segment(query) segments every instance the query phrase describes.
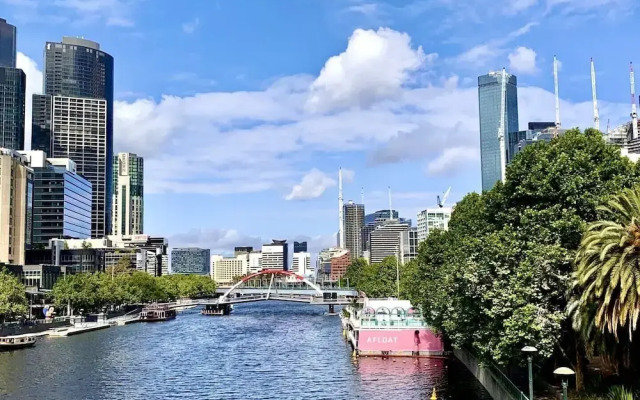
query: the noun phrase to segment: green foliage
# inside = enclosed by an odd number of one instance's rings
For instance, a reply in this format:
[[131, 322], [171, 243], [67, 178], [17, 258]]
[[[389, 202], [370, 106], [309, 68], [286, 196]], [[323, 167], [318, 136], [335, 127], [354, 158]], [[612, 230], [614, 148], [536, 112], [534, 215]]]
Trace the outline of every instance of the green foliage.
[[368, 264], [365, 259], [357, 259], [350, 264], [344, 278], [349, 278], [349, 284], [358, 290], [364, 292], [368, 297], [375, 298], [394, 297], [398, 296], [397, 281], [398, 272], [400, 279], [400, 296], [407, 295], [409, 288], [406, 286], [408, 281], [415, 271], [417, 264], [408, 263], [407, 265], [398, 264], [395, 257], [389, 256], [384, 259], [381, 263]]
[[0, 270], [0, 321], [4, 320], [11, 319], [17, 316], [23, 316], [28, 312], [27, 301], [25, 294], [25, 286], [21, 283], [19, 279], [4, 269]]
[[634, 396], [632, 391], [628, 390], [623, 386], [615, 386], [610, 389], [608, 396], [608, 400], [634, 400]]
[[534, 344], [545, 358], [553, 355], [560, 346], [562, 354], [574, 354], [565, 343], [575, 344], [566, 311], [568, 290], [571, 286], [572, 265], [584, 228], [602, 213], [597, 207], [620, 188], [631, 187], [640, 181], [639, 169], [619, 154], [619, 150], [604, 143], [599, 132], [588, 130], [583, 134], [576, 130], [570, 130], [563, 136], [552, 141], [525, 147], [507, 168], [507, 179], [505, 183], [498, 182], [493, 189], [482, 194], [471, 193], [456, 205], [447, 232], [434, 231], [420, 246], [416, 269], [408, 269], [407, 295], [413, 304], [422, 306], [423, 314], [432, 327], [444, 333], [455, 345], [473, 347], [484, 356], [505, 364], [521, 363], [520, 347]]

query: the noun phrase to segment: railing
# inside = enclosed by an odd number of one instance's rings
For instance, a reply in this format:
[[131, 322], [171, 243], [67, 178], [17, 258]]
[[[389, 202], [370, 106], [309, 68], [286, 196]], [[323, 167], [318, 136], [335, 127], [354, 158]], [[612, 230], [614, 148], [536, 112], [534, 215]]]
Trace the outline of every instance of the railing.
[[490, 370], [496, 380], [503, 388], [506, 391], [510, 394], [513, 400], [529, 400], [527, 396], [505, 375], [499, 367], [492, 362], [483, 362], [482, 365]]
[[398, 320], [394, 319], [387, 320], [367, 319], [360, 319], [360, 326], [365, 327], [427, 327], [429, 326], [422, 320], [420, 319], [402, 319]]

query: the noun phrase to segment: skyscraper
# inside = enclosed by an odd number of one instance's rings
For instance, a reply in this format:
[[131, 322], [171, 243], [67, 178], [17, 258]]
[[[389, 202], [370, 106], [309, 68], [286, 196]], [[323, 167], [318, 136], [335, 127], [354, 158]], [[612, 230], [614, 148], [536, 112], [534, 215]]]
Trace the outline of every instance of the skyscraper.
[[33, 150], [43, 150], [52, 158], [69, 158], [76, 162], [78, 173], [84, 176], [92, 183], [93, 189], [92, 214], [92, 237], [102, 237], [110, 233], [112, 193], [113, 141], [113, 56], [101, 51], [98, 43], [80, 38], [63, 37], [61, 43], [47, 42], [45, 48], [44, 95], [34, 95], [33, 104]]
[[31, 229], [33, 189], [32, 171], [28, 166], [28, 158], [11, 149], [0, 148], [0, 263], [24, 265], [25, 251], [31, 244]]
[[111, 226], [113, 235], [137, 235], [143, 233], [144, 202], [143, 195], [144, 167], [143, 162], [143, 158], [131, 153], [119, 153], [113, 157], [113, 189], [112, 204], [112, 224]]
[[398, 257], [403, 260], [405, 252], [410, 252], [405, 247], [409, 240], [409, 236], [410, 226], [404, 223], [391, 221], [377, 227], [370, 235], [370, 263], [381, 263], [385, 257], [392, 256]]
[[429, 208], [418, 213], [417, 218], [417, 238], [419, 242], [423, 242], [434, 229], [447, 230], [449, 221], [451, 219], [452, 209], [451, 207], [440, 207], [436, 208]]
[[362, 257], [363, 249], [362, 236], [361, 232], [364, 225], [365, 211], [363, 204], [357, 204], [350, 200], [348, 203], [343, 205], [344, 211], [344, 233], [345, 241], [343, 248], [349, 249], [350, 258], [352, 261], [358, 258]]
[[0, 67], [16, 68], [16, 27], [7, 23], [5, 19], [0, 18]]
[[273, 239], [271, 244], [264, 244], [262, 248], [261, 269], [274, 269], [287, 271], [289, 270], [288, 261], [288, 245], [285, 240], [277, 240]]
[[[481, 163], [482, 179], [482, 191], [490, 190], [501, 177], [501, 157], [505, 157], [506, 164], [506, 154], [500, 155], [500, 145], [498, 137], [501, 115], [502, 87], [502, 71], [492, 72], [478, 77], [479, 114], [480, 128]], [[505, 143], [508, 139], [509, 132], [519, 131], [518, 118], [517, 85], [517, 76], [506, 73], [505, 91], [504, 136]]]
[[171, 274], [187, 274], [210, 275], [211, 265], [210, 249], [194, 248], [173, 248], [171, 255]]
[[308, 244], [307, 241], [304, 241], [300, 242], [294, 241], [294, 247], [293, 249], [294, 253], [305, 252], [307, 252], [308, 248]]

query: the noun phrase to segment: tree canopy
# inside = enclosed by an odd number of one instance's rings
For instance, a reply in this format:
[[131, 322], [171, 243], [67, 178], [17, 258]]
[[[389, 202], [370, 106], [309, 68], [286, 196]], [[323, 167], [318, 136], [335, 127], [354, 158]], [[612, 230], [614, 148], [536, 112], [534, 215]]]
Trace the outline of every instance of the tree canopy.
[[16, 317], [25, 315], [28, 311], [27, 304], [27, 299], [25, 293], [25, 286], [21, 283], [19, 279], [4, 269], [0, 269], [0, 321], [2, 321]]

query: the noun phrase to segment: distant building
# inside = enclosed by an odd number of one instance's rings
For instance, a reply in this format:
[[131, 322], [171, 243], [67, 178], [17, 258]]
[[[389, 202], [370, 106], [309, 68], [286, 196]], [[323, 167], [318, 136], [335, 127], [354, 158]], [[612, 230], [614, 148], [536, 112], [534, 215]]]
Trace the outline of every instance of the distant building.
[[[412, 219], [399, 218], [399, 213], [394, 209], [392, 214], [388, 209], [386, 210], [380, 210], [365, 216], [365, 224], [361, 230], [362, 252], [361, 257], [368, 258], [370, 257], [370, 234], [379, 226], [391, 221], [398, 223], [406, 224], [408, 227], [412, 226]], [[369, 256], [364, 257], [366, 251]], [[393, 219], [390, 218], [393, 214]]]
[[144, 209], [144, 163], [143, 158], [131, 153], [119, 153], [113, 156], [113, 185], [111, 235], [138, 235], [143, 233]]
[[210, 275], [210, 249], [194, 248], [174, 248], [171, 253], [171, 274], [187, 274]]
[[385, 210], [379, 210], [373, 213], [365, 215], [365, 219], [364, 221], [365, 225], [367, 225], [384, 222], [390, 219], [395, 219], [396, 221], [399, 217], [399, 214], [397, 210], [391, 211], [387, 209]]
[[230, 285], [234, 283], [234, 278], [243, 276], [248, 273], [249, 253], [243, 253], [245, 254], [240, 254], [234, 257], [224, 257], [220, 255], [215, 255], [211, 256], [212, 270], [212, 279], [217, 283], [223, 285]]
[[0, 67], [16, 68], [16, 27], [10, 24], [4, 19], [0, 18]]
[[348, 267], [351, 262], [351, 258], [348, 250], [341, 249], [340, 251], [336, 252], [331, 256], [330, 261], [330, 281], [336, 281], [342, 278], [347, 271]]
[[13, 275], [17, 277], [26, 288], [26, 291], [30, 293], [39, 293], [51, 291], [56, 282], [72, 272], [71, 269], [63, 266], [45, 265], [27, 265], [23, 266], [19, 265], [4, 266]]
[[288, 260], [288, 245], [285, 240], [272, 240], [272, 244], [264, 244], [262, 247], [262, 269], [275, 269], [289, 271]]
[[17, 68], [0, 66], [0, 147], [7, 148], [14, 150], [24, 150], [25, 128], [25, 111], [26, 89], [26, 75], [22, 70]]
[[519, 152], [523, 150], [527, 146], [539, 142], [549, 142], [556, 136], [562, 136], [567, 131], [563, 129], [558, 129], [556, 133], [555, 123], [541, 122], [529, 122], [527, 131], [519, 131], [509, 132], [507, 146], [507, 163], [510, 163]]
[[262, 252], [260, 251], [251, 251], [249, 254], [249, 263], [248, 272], [251, 273], [255, 273], [259, 272], [262, 268]]
[[91, 272], [92, 273], [105, 271], [105, 254], [106, 250], [102, 248], [69, 248], [65, 240], [59, 239], [51, 239], [49, 248], [45, 249], [34, 249], [26, 251], [26, 265], [33, 265], [39, 264], [61, 266], [67, 267], [67, 271], [71, 271], [77, 273]]
[[107, 237], [111, 242], [110, 246], [119, 249], [130, 249], [136, 252], [135, 267], [138, 271], [146, 272], [153, 276], [161, 276], [169, 274], [169, 264], [167, 251], [168, 249], [168, 239], [161, 237], [153, 237], [149, 235], [142, 234], [140, 235], [112, 235]]
[[305, 241], [300, 242], [294, 241], [294, 245], [293, 250], [294, 253], [305, 252], [309, 251], [308, 250], [307, 242]]
[[435, 229], [443, 230], [447, 230], [449, 222], [452, 212], [452, 208], [448, 207], [438, 207], [434, 208], [429, 208], [418, 213], [417, 218], [417, 238], [420, 243], [425, 240], [431, 231]]
[[32, 226], [33, 172], [28, 166], [28, 159], [14, 150], [0, 148], [0, 263], [19, 265], [25, 265], [25, 250], [31, 246], [32, 235], [31, 230]]
[[[350, 263], [350, 257], [347, 250], [335, 247], [327, 248], [320, 251], [316, 262], [315, 275], [317, 281], [327, 281], [336, 280], [332, 278], [332, 270], [337, 276], [341, 270], [346, 271], [346, 268]], [[347, 263], [345, 268], [343, 264], [344, 259], [340, 259], [340, 257], [346, 257]], [[334, 257], [338, 257], [339, 259], [332, 261]], [[335, 264], [332, 268], [332, 263]]]
[[313, 275], [315, 271], [311, 267], [311, 254], [307, 252], [294, 252], [293, 255], [292, 268], [292, 272], [302, 276], [309, 276]]
[[418, 252], [419, 247], [418, 232], [418, 227], [411, 227], [408, 232], [408, 239], [406, 236], [407, 234], [403, 233], [402, 239], [405, 243], [403, 246], [402, 262], [405, 263], [418, 257]]
[[408, 240], [408, 233], [411, 227], [404, 223], [391, 221], [377, 227], [370, 235], [370, 263], [379, 263], [389, 256], [404, 258], [406, 240], [402, 240], [405, 236]]
[[351, 259], [354, 260], [361, 257], [363, 252], [362, 233], [362, 229], [364, 226], [365, 208], [363, 204], [357, 204], [350, 200], [348, 203], [343, 205], [344, 211], [344, 232], [345, 242], [342, 247], [349, 250]]
[[251, 246], [240, 246], [234, 248], [234, 255], [236, 256], [242, 254], [247, 254], [252, 252], [253, 251], [253, 247]]
[[[505, 156], [505, 164], [507, 155], [500, 153], [500, 145], [498, 137], [499, 129], [501, 123], [502, 81], [502, 71], [488, 73], [478, 77], [479, 118], [480, 124], [480, 141], [481, 157], [482, 191], [490, 190], [496, 183], [502, 179], [501, 158]], [[509, 133], [519, 131], [517, 89], [517, 76], [510, 74], [505, 74], [505, 100], [504, 129], [505, 151]]]

